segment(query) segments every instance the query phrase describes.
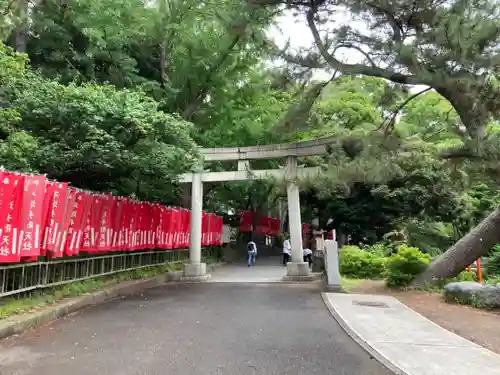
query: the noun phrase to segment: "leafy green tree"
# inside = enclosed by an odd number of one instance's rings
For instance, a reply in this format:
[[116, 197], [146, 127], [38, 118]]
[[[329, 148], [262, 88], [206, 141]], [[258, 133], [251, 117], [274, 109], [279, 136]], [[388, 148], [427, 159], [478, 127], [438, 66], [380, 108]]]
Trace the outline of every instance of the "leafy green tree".
[[134, 88], [140, 86], [150, 95], [162, 104], [161, 109], [171, 113], [178, 113], [184, 118], [196, 122], [196, 118], [206, 116], [200, 109], [207, 108], [221, 93], [227, 98], [220, 89], [229, 81], [241, 82], [249, 68], [254, 66], [266, 51], [267, 40], [263, 32], [273, 19], [269, 11], [233, 0], [200, 3], [195, 1], [159, 0], [151, 2], [147, 7], [142, 0], [125, 1], [121, 0], [78, 0], [70, 6], [57, 1], [48, 0], [39, 5], [32, 21], [33, 36], [28, 40], [28, 53], [34, 66], [41, 69], [44, 75], [59, 79], [62, 83], [91, 81], [102, 83], [110, 83], [118, 87]]
[[[449, 2], [430, 0], [416, 2], [407, 0], [371, 1], [348, 1], [325, 0], [292, 2], [292, 6], [300, 7], [304, 12], [315, 43], [315, 60], [312, 55], [305, 59], [299, 56], [295, 61], [302, 60], [316, 67], [338, 70], [346, 74], [359, 74], [383, 78], [401, 85], [425, 85], [433, 88], [450, 102], [457, 112], [471, 139], [476, 141], [483, 139], [488, 122], [500, 109], [497, 103], [498, 89], [495, 67], [499, 56], [497, 41], [500, 34], [500, 7], [496, 1], [485, 1], [480, 4], [470, 0], [456, 0]], [[341, 49], [353, 49], [366, 57], [363, 62], [351, 64], [342, 62], [336, 53]], [[351, 18], [348, 23], [328, 22], [347, 10]], [[329, 37], [325, 40], [320, 29], [328, 29]], [[366, 27], [356, 27], [356, 22], [361, 22]], [[267, 1], [257, 1], [262, 4]]]
[[4, 131], [0, 148], [0, 155], [7, 168], [35, 171], [46, 174], [51, 178], [68, 181], [82, 188], [126, 194], [135, 194], [141, 199], [172, 200], [176, 194], [169, 194], [178, 174], [190, 169], [197, 157], [197, 147], [190, 135], [193, 125], [175, 116], [159, 111], [159, 104], [142, 92], [116, 88], [109, 85], [86, 84], [79, 86], [74, 84], [64, 85], [54, 80], [49, 80], [30, 70], [22, 56], [4, 47], [0, 62], [11, 75], [3, 79], [2, 99], [15, 117]]
[[402, 111], [400, 120], [396, 126], [397, 131], [403, 136], [418, 136], [427, 142], [436, 144], [443, 149], [461, 146], [465, 130], [458, 115], [450, 103], [435, 91], [429, 91], [408, 103]]

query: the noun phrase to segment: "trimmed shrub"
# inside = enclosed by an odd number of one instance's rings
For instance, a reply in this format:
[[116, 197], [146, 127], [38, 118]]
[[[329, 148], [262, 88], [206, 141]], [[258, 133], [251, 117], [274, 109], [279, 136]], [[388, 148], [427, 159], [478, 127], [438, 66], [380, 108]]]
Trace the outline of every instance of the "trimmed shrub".
[[418, 274], [422, 273], [430, 262], [431, 258], [429, 255], [422, 252], [417, 248], [405, 245], [401, 245], [396, 253], [390, 256], [387, 260], [385, 270], [385, 275], [386, 285], [390, 287], [400, 287], [409, 285]]
[[469, 281], [473, 282], [477, 281], [477, 277], [475, 272], [471, 271], [463, 271], [457, 276], [457, 280], [461, 282], [465, 281]]
[[500, 277], [498, 276], [494, 276], [496, 277], [487, 278], [489, 279], [485, 280], [485, 284], [494, 285], [500, 284]]
[[393, 251], [393, 247], [391, 244], [384, 242], [379, 242], [372, 245], [368, 245], [363, 247], [363, 250], [377, 255], [383, 257], [389, 256]]
[[356, 246], [344, 246], [341, 250], [339, 256], [339, 265], [341, 274], [346, 277], [362, 279], [379, 279], [383, 277], [385, 262], [385, 258], [376, 254], [362, 250]]

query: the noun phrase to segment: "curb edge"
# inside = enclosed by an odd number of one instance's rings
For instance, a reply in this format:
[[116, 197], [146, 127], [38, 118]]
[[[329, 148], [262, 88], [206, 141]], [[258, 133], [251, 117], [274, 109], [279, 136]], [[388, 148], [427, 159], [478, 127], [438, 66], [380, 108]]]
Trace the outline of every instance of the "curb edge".
[[351, 339], [356, 343], [378, 362], [396, 375], [411, 375], [411, 374], [403, 370], [394, 364], [378, 351], [369, 343], [365, 340], [350, 326], [347, 323], [342, 317], [335, 309], [328, 299], [326, 295], [327, 293], [322, 292], [321, 295], [324, 303], [331, 315]]

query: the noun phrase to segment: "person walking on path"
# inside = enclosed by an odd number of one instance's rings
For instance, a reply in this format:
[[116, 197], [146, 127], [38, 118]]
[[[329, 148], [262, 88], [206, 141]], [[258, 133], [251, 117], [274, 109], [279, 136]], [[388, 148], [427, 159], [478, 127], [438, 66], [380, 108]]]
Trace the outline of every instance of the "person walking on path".
[[250, 240], [247, 245], [248, 261], [248, 267], [254, 266], [255, 264], [256, 257], [257, 253], [257, 247], [254, 241]]
[[287, 235], [285, 235], [285, 239], [283, 243], [283, 265], [286, 265], [290, 261], [291, 257], [291, 245], [290, 240], [289, 240]]

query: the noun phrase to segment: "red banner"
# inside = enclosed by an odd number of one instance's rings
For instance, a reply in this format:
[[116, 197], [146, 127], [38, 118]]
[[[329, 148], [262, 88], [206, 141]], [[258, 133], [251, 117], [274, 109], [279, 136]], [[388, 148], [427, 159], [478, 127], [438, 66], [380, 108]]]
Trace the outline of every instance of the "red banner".
[[256, 231], [257, 234], [268, 234], [269, 222], [270, 217], [266, 216], [259, 216], [258, 219]]
[[24, 189], [22, 203], [20, 223], [19, 246], [21, 258], [37, 258], [40, 254], [40, 246], [41, 232], [43, 221], [43, 204], [45, 192], [45, 185], [46, 181], [44, 176], [26, 176], [24, 179]]
[[169, 225], [168, 223], [169, 228], [168, 231], [170, 235], [168, 249], [173, 249], [177, 248], [177, 229], [179, 221], [179, 211], [175, 209], [170, 210]]
[[216, 236], [217, 238], [216, 245], [220, 246], [223, 245], [222, 237], [223, 229], [223, 217], [219, 216], [217, 216], [217, 225]]
[[67, 183], [48, 182], [45, 194], [44, 205], [44, 210], [47, 209], [47, 216], [45, 221], [45, 225], [43, 233], [42, 250], [52, 257], [60, 257], [64, 255], [55, 248], [60, 239], [68, 195], [68, 188]]
[[114, 228], [115, 218], [118, 214], [117, 210], [118, 208], [118, 200], [109, 194], [108, 199], [108, 216], [106, 222], [106, 249], [111, 251], [115, 250], [115, 245], [113, 241], [114, 239]]
[[206, 246], [211, 246], [212, 244], [212, 232], [214, 224], [212, 215], [211, 213], [207, 213], [206, 215], [207, 217], [206, 222], [207, 220], [206, 237]]
[[71, 199], [68, 199], [68, 202], [73, 202], [72, 206], [68, 206], [67, 210], [70, 214], [69, 223], [66, 240], [64, 248], [64, 254], [69, 256], [74, 255], [78, 255], [80, 252], [83, 239], [83, 235], [85, 224], [84, 220], [88, 215], [90, 207], [90, 201], [85, 197], [87, 197], [86, 193], [77, 191], [78, 192], [69, 192], [75, 196]]
[[280, 230], [281, 224], [279, 219], [271, 217], [269, 221], [268, 233], [266, 233], [270, 236], [277, 236], [280, 234]]
[[82, 242], [80, 251], [83, 252], [88, 253], [93, 251], [92, 228], [92, 214], [93, 208], [91, 207], [95, 204], [94, 196], [85, 194], [84, 199], [86, 201], [86, 205], [88, 205], [88, 209], [82, 219], [83, 221], [83, 225]]
[[330, 240], [336, 240], [336, 234], [335, 229], [330, 231], [325, 235], [325, 239]]
[[182, 212], [182, 216], [181, 237], [181, 241], [180, 246], [181, 248], [185, 248], [189, 246], [189, 238], [190, 218], [190, 212], [187, 210], [183, 209]]
[[253, 212], [249, 211], [241, 211], [240, 214], [240, 232], [251, 232], [253, 227]]
[[[277, 236], [280, 232], [280, 220], [276, 218], [265, 216], [260, 215], [257, 219], [257, 224], [255, 230], [257, 234], [272, 236]], [[255, 213], [248, 211], [240, 211], [240, 232], [251, 232], [253, 227], [253, 223], [255, 218]], [[222, 233], [222, 228], [220, 228], [220, 233]]]
[[66, 254], [65, 249], [67, 244], [68, 234], [71, 222], [71, 217], [73, 208], [76, 198], [77, 190], [70, 188], [66, 197], [66, 202], [64, 211], [63, 220], [60, 232], [60, 235], [57, 240], [55, 254], [57, 257], [65, 255], [74, 255], [72, 254]]
[[207, 246], [208, 244], [208, 240], [209, 220], [209, 216], [207, 213], [203, 212], [202, 215], [202, 246]]
[[166, 208], [164, 227], [165, 237], [165, 249], [169, 249], [167, 250], [173, 249], [174, 232], [174, 228], [175, 210], [171, 208]]
[[101, 208], [99, 211], [99, 220], [96, 228], [98, 231], [96, 243], [97, 251], [100, 252], [104, 252], [109, 248], [108, 231], [109, 225], [110, 227], [109, 221], [111, 217], [110, 215], [111, 203], [111, 199], [106, 196], [101, 196], [100, 199]]
[[24, 176], [6, 172], [1, 172], [0, 197], [0, 238], [0, 263], [20, 262], [21, 256], [19, 250], [19, 241], [20, 225], [23, 199], [24, 181]]
[[52, 182], [47, 182], [45, 186], [44, 200], [43, 204], [42, 213], [42, 222], [44, 230], [43, 229], [42, 237], [40, 253], [41, 256], [45, 256], [47, 253], [46, 244], [48, 235], [47, 233], [50, 221], [50, 216], [49, 216], [53, 195], [55, 190], [55, 186]]
[[218, 216], [214, 214], [210, 214], [211, 219], [210, 224], [210, 240], [209, 245], [212, 246], [217, 245], [217, 236], [216, 236], [218, 225], [218, 219], [217, 221]]
[[126, 209], [126, 201], [120, 197], [117, 197], [114, 219], [113, 220], [113, 243], [111, 249], [117, 251], [122, 251], [124, 244], [124, 221]]
[[310, 228], [309, 224], [303, 223], [302, 226], [302, 233], [304, 234], [309, 233], [310, 229]]

